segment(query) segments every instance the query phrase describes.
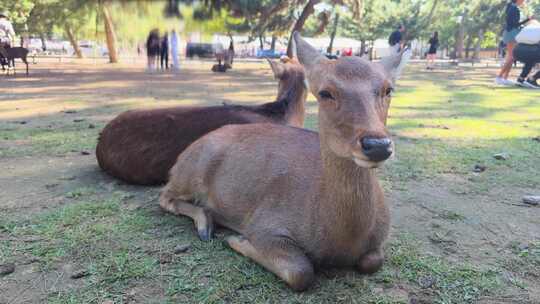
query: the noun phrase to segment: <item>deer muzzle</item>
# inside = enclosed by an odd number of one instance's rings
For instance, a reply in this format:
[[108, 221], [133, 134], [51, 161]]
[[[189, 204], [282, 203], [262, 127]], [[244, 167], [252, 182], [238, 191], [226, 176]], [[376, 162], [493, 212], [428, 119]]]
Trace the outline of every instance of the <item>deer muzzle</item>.
[[371, 161], [377, 163], [387, 160], [391, 156], [393, 152], [393, 147], [391, 138], [380, 138], [368, 137], [364, 137], [360, 139], [360, 143], [362, 150], [363, 154]]

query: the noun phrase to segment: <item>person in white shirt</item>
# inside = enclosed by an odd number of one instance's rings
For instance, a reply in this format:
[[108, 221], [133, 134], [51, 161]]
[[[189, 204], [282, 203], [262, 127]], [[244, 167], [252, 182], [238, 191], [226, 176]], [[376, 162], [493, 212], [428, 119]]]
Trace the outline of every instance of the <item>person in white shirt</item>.
[[172, 30], [172, 31], [170, 35], [171, 53], [173, 64], [173, 69], [177, 71], [180, 69], [179, 58], [179, 38], [175, 30]]
[[15, 32], [11, 23], [8, 19], [8, 14], [5, 12], [0, 12], [0, 44], [4, 46], [5, 48], [9, 48], [15, 40]]
[[11, 47], [11, 43], [15, 41], [15, 33], [13, 27], [11, 23], [8, 19], [8, 14], [4, 12], [0, 12], [0, 64], [2, 65], [2, 69], [4, 69], [4, 65], [8, 65], [8, 72], [10, 68], [10, 63], [8, 59], [8, 54], [6, 50]]

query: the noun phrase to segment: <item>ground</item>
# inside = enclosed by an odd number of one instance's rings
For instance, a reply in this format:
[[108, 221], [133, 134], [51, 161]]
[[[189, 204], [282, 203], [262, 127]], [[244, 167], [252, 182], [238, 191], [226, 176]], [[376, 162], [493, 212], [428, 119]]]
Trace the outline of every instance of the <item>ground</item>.
[[[145, 74], [140, 63], [115, 65], [87, 62], [40, 63], [31, 66], [31, 76], [0, 77], [0, 265], [15, 265], [15, 272], [0, 276], [0, 303], [416, 303], [540, 303], [540, 207], [524, 205], [520, 202], [524, 195], [540, 195], [540, 92], [515, 88], [499, 88], [492, 86], [496, 68], [446, 67], [429, 73], [419, 64], [412, 64], [400, 82], [392, 103], [388, 125], [396, 142], [396, 156], [379, 172], [392, 214], [392, 231], [386, 250], [386, 262], [381, 272], [371, 276], [362, 276], [351, 270], [326, 270], [318, 272], [316, 284], [306, 293], [295, 293], [273, 275], [251, 261], [231, 251], [222, 241], [229, 231], [220, 230], [212, 242], [198, 241], [191, 220], [161, 212], [156, 201], [160, 188], [130, 186], [108, 176], [97, 167], [94, 151], [100, 129], [118, 113], [132, 108], [231, 103], [255, 104], [273, 100], [277, 87], [265, 62], [238, 62], [232, 71], [222, 74], [211, 73], [209, 62], [186, 62], [180, 74]], [[306, 127], [316, 129], [316, 104], [310, 96]], [[502, 153], [505, 159], [497, 160], [493, 155]]]

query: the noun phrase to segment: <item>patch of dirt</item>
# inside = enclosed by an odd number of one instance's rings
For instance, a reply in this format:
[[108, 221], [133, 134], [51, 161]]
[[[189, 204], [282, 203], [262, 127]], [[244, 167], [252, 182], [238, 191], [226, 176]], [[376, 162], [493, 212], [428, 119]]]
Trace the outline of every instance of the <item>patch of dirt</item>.
[[[450, 175], [444, 175], [435, 180], [410, 181], [401, 190], [393, 190], [387, 192], [388, 201], [391, 207], [392, 215], [392, 227], [394, 232], [408, 233], [413, 235], [422, 242], [423, 250], [444, 257], [448, 260], [458, 263], [468, 262], [476, 266], [488, 267], [499, 264], [506, 260], [516, 258], [516, 253], [512, 250], [512, 246], [538, 241], [540, 237], [540, 208], [521, 205], [519, 203], [524, 193], [528, 193], [535, 189], [519, 189], [497, 188], [482, 194], [457, 194], [446, 186], [460, 182]], [[524, 278], [528, 286], [537, 286], [540, 282], [537, 278]]]

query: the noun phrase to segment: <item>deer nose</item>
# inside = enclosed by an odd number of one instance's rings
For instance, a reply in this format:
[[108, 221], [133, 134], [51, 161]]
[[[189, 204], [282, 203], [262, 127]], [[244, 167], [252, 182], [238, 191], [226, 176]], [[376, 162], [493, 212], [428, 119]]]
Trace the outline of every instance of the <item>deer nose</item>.
[[391, 139], [387, 138], [381, 138], [365, 137], [361, 139], [361, 144], [362, 150], [365, 156], [369, 158], [370, 161], [376, 162], [380, 162], [386, 160], [391, 156], [393, 152], [392, 143]]

